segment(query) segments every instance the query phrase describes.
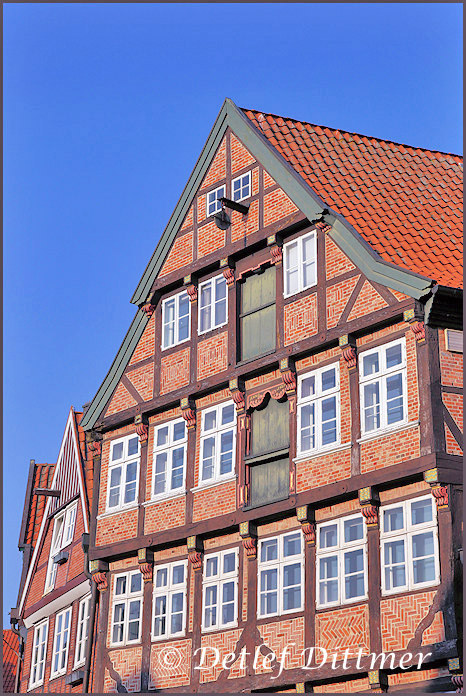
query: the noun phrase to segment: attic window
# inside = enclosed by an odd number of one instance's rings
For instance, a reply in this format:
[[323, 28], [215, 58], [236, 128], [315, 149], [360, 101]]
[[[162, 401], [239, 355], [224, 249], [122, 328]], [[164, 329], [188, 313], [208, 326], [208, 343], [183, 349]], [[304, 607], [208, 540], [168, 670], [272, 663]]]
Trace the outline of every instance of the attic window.
[[251, 172], [247, 172], [247, 173], [237, 178], [232, 181], [232, 195], [233, 201], [240, 201], [247, 198], [251, 195]]
[[284, 252], [284, 296], [288, 297], [316, 285], [317, 280], [316, 265], [317, 256], [316, 243], [316, 235], [314, 231], [285, 244], [283, 248]]
[[62, 559], [56, 558], [61, 551], [72, 542], [73, 538], [76, 519], [77, 503], [74, 503], [55, 516], [54, 521], [53, 531], [45, 588], [46, 592], [52, 590], [55, 585], [57, 566], [57, 561]]
[[463, 353], [463, 332], [458, 330], [449, 329], [445, 329], [445, 339], [446, 349], [451, 352]]
[[210, 216], [221, 210], [222, 205], [219, 199], [225, 196], [225, 187], [224, 185], [206, 194], [207, 211], [207, 215]]

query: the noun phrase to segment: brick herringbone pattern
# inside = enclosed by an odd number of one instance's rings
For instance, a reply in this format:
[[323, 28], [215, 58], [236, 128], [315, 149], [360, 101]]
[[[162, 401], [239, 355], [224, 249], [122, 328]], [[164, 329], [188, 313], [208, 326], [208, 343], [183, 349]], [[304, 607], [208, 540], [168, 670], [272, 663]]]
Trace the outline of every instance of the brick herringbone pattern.
[[431, 625], [425, 630], [423, 634], [422, 645], [431, 645], [445, 640], [445, 634], [443, 617], [443, 613], [440, 611], [435, 614], [434, 619]]
[[[356, 654], [361, 647], [364, 655], [370, 652], [369, 643], [369, 617], [368, 606], [364, 604], [318, 614], [316, 618], [316, 646], [322, 647], [329, 653], [328, 657], [329, 661], [336, 652], [343, 659], [344, 650], [348, 648]], [[318, 652], [317, 659], [321, 659]], [[349, 658], [353, 657], [350, 652]]]
[[192, 642], [190, 638], [185, 640], [173, 641], [166, 643], [157, 643], [152, 645], [151, 652], [149, 682], [149, 689], [160, 689], [180, 686], [189, 684], [190, 680], [190, 676], [192, 655]]
[[[142, 647], [135, 647], [109, 651], [109, 658], [111, 661], [114, 669], [121, 678], [121, 682], [128, 692], [139, 692], [141, 687], [141, 669]], [[117, 682], [111, 677], [110, 672], [106, 668], [104, 680], [104, 689], [105, 693], [117, 693]]]
[[226, 331], [198, 342], [197, 357], [197, 380], [203, 379], [213, 374], [224, 371], [228, 368], [228, 332]]
[[189, 369], [190, 348], [177, 351], [161, 358], [161, 380], [160, 393], [165, 394], [189, 383]]
[[348, 321], [358, 318], [367, 314], [369, 307], [371, 312], [387, 306], [385, 301], [370, 283], [366, 280], [348, 317]]
[[350, 260], [333, 241], [330, 237], [326, 236], [325, 250], [326, 270], [326, 278], [330, 279], [356, 268]]
[[352, 679], [338, 682], [334, 682], [321, 685], [314, 685], [313, 690], [316, 693], [353, 693], [368, 690], [369, 688], [369, 683], [367, 677], [366, 678], [356, 679]]
[[415, 670], [408, 672], [402, 672], [388, 675], [388, 680], [389, 686], [401, 684], [414, 683], [420, 681], [425, 681], [429, 679], [434, 679], [438, 677], [445, 676], [449, 674], [447, 667], [441, 667], [439, 668], [435, 668], [423, 670]]
[[381, 601], [381, 618], [382, 650], [388, 652], [394, 650], [405, 650], [409, 642], [413, 637], [417, 627], [428, 612], [436, 592], [432, 591], [412, 595], [402, 596], [398, 596]]
[[[200, 675], [200, 682], [204, 683], [212, 681], [216, 681], [223, 670], [221, 662], [228, 655], [235, 652], [236, 646], [242, 632], [242, 628], [209, 635], [203, 636], [201, 640], [201, 647], [211, 647], [218, 650], [220, 659], [215, 665], [216, 657], [212, 651], [206, 651], [206, 665], [207, 669], [202, 669]], [[229, 671], [228, 678], [237, 678], [245, 676], [245, 668], [239, 670], [239, 660], [237, 660], [237, 664], [233, 663]]]
[[[282, 654], [285, 646], [289, 646], [284, 662], [284, 669], [301, 668], [305, 663], [305, 657], [302, 653], [304, 649], [304, 617], [298, 617], [293, 619], [286, 619], [282, 621], [261, 625], [258, 627], [264, 644], [274, 653], [278, 662], [282, 660]], [[265, 667], [262, 658], [258, 658], [256, 672], [258, 674], [269, 672], [272, 670]]]
[[326, 291], [327, 301], [327, 327], [331, 328], [336, 326], [358, 281], [360, 276], [357, 276], [344, 280], [328, 287]]
[[132, 365], [146, 358], [154, 356], [155, 346], [155, 314], [153, 314], [148, 323], [137, 346], [136, 347], [128, 365]]
[[106, 416], [112, 415], [131, 407], [135, 405], [136, 401], [128, 391], [124, 385], [120, 383], [117, 388], [113, 396], [108, 408], [106, 412]]
[[154, 372], [153, 363], [148, 364], [135, 369], [128, 373], [127, 376], [130, 381], [145, 401], [152, 399], [153, 393]]
[[286, 305], [284, 309], [284, 344], [288, 345], [313, 335], [317, 332], [317, 295], [314, 293]]

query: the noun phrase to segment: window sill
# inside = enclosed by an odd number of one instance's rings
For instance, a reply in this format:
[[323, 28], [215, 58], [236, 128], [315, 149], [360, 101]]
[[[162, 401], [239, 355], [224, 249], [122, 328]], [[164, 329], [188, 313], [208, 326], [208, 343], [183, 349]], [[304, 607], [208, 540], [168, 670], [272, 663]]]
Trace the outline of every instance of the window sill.
[[415, 587], [396, 588], [396, 590], [389, 590], [381, 589], [381, 597], [387, 597], [394, 596], [402, 594], [414, 594], [418, 592], [423, 592], [427, 589], [437, 587], [440, 583], [440, 578], [435, 579], [437, 580], [431, 582], [422, 584]]
[[272, 618], [287, 617], [292, 616], [295, 614], [301, 614], [304, 610], [304, 606], [299, 607], [301, 608], [297, 608], [287, 612], [276, 613], [262, 616], [257, 615], [257, 623], [262, 622], [266, 622]]
[[66, 675], [66, 670], [65, 670], [52, 675], [50, 675], [48, 682], [52, 681], [60, 677], [62, 677]]
[[206, 335], [212, 333], [217, 330], [226, 327], [228, 323], [228, 320], [220, 324], [212, 327], [203, 331], [198, 331], [198, 336], [203, 337], [208, 336]]
[[228, 482], [234, 481], [237, 479], [237, 475], [233, 475], [235, 476], [230, 476], [223, 479], [217, 480], [203, 484], [199, 484], [198, 486], [192, 488], [191, 490], [193, 493], [215, 487]]
[[338, 603], [334, 603], [326, 605], [316, 605], [316, 613], [321, 613], [359, 604], [363, 604], [368, 602], [368, 595], [364, 595], [366, 596], [356, 598]]
[[404, 430], [410, 429], [419, 426], [419, 421], [412, 421], [403, 423], [387, 428], [380, 429], [366, 434], [357, 439], [357, 443], [361, 443], [365, 442], [394, 433]]
[[203, 625], [201, 628], [201, 633], [203, 634], [207, 634], [211, 635], [212, 634], [230, 630], [238, 627], [238, 623], [236, 620], [235, 622], [224, 626], [205, 628]]
[[109, 511], [102, 513], [96, 517], [97, 520], [104, 519], [108, 517], [110, 517], [116, 514], [120, 514], [129, 511], [133, 511], [138, 509], [139, 505], [139, 504], [129, 506], [125, 507], [119, 507]]
[[351, 442], [347, 443], [344, 443], [331, 448], [310, 451], [309, 453], [301, 453], [293, 459], [293, 463], [297, 463], [320, 457], [331, 454], [351, 448], [352, 444]]
[[185, 637], [186, 633], [185, 629], [183, 632], [178, 634], [166, 636], [159, 636], [155, 637], [151, 635], [151, 643], [154, 644], [160, 643], [166, 641], [173, 641], [177, 640], [182, 639]]
[[142, 506], [148, 506], [166, 501], [184, 497], [188, 493], [184, 488], [183, 490], [168, 494], [158, 497], [151, 498], [151, 499], [142, 503]]
[[168, 350], [176, 348], [181, 345], [190, 341], [190, 336], [182, 341], [175, 343], [174, 344], [169, 346], [165, 346], [165, 348], [162, 344], [160, 347], [161, 352], [168, 351]]

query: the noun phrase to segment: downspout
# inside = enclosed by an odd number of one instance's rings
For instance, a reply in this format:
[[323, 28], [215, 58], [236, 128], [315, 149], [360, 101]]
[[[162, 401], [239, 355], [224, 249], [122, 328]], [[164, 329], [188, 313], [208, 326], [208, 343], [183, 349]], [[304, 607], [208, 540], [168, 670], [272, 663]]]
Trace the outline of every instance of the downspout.
[[11, 628], [14, 634], [18, 636], [19, 640], [18, 659], [15, 678], [14, 693], [19, 693], [19, 685], [21, 673], [21, 668], [23, 659], [24, 649], [24, 640], [22, 635], [19, 629], [15, 627], [17, 620], [16, 618], [11, 618], [10, 622]]
[[83, 693], [88, 693], [92, 654], [93, 640], [95, 625], [96, 610], [99, 595], [97, 585], [93, 580], [90, 572], [89, 571], [89, 533], [84, 533], [82, 536], [82, 543], [84, 554], [84, 573], [91, 583], [91, 603], [89, 619], [88, 634], [88, 638], [86, 644], [86, 648], [83, 681]]

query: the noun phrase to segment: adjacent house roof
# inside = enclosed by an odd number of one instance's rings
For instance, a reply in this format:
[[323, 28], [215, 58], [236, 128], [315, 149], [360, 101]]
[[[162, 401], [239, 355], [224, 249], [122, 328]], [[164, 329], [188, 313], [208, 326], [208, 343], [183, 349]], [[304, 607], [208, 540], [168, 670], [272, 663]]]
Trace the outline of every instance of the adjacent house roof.
[[32, 484], [28, 489], [26, 496], [25, 505], [26, 524], [23, 538], [19, 539], [20, 544], [30, 544], [35, 547], [43, 516], [47, 499], [43, 496], [32, 495], [35, 488], [49, 488], [52, 480], [55, 464], [43, 464], [32, 462]]
[[19, 648], [19, 638], [11, 629], [3, 629], [3, 693], [7, 693], [14, 692], [15, 681]]
[[385, 260], [432, 278], [440, 284], [457, 288], [462, 287], [462, 185], [463, 175], [462, 156], [423, 149], [252, 110], [243, 109], [244, 113], [286, 160], [309, 184], [325, 203], [343, 216]]

